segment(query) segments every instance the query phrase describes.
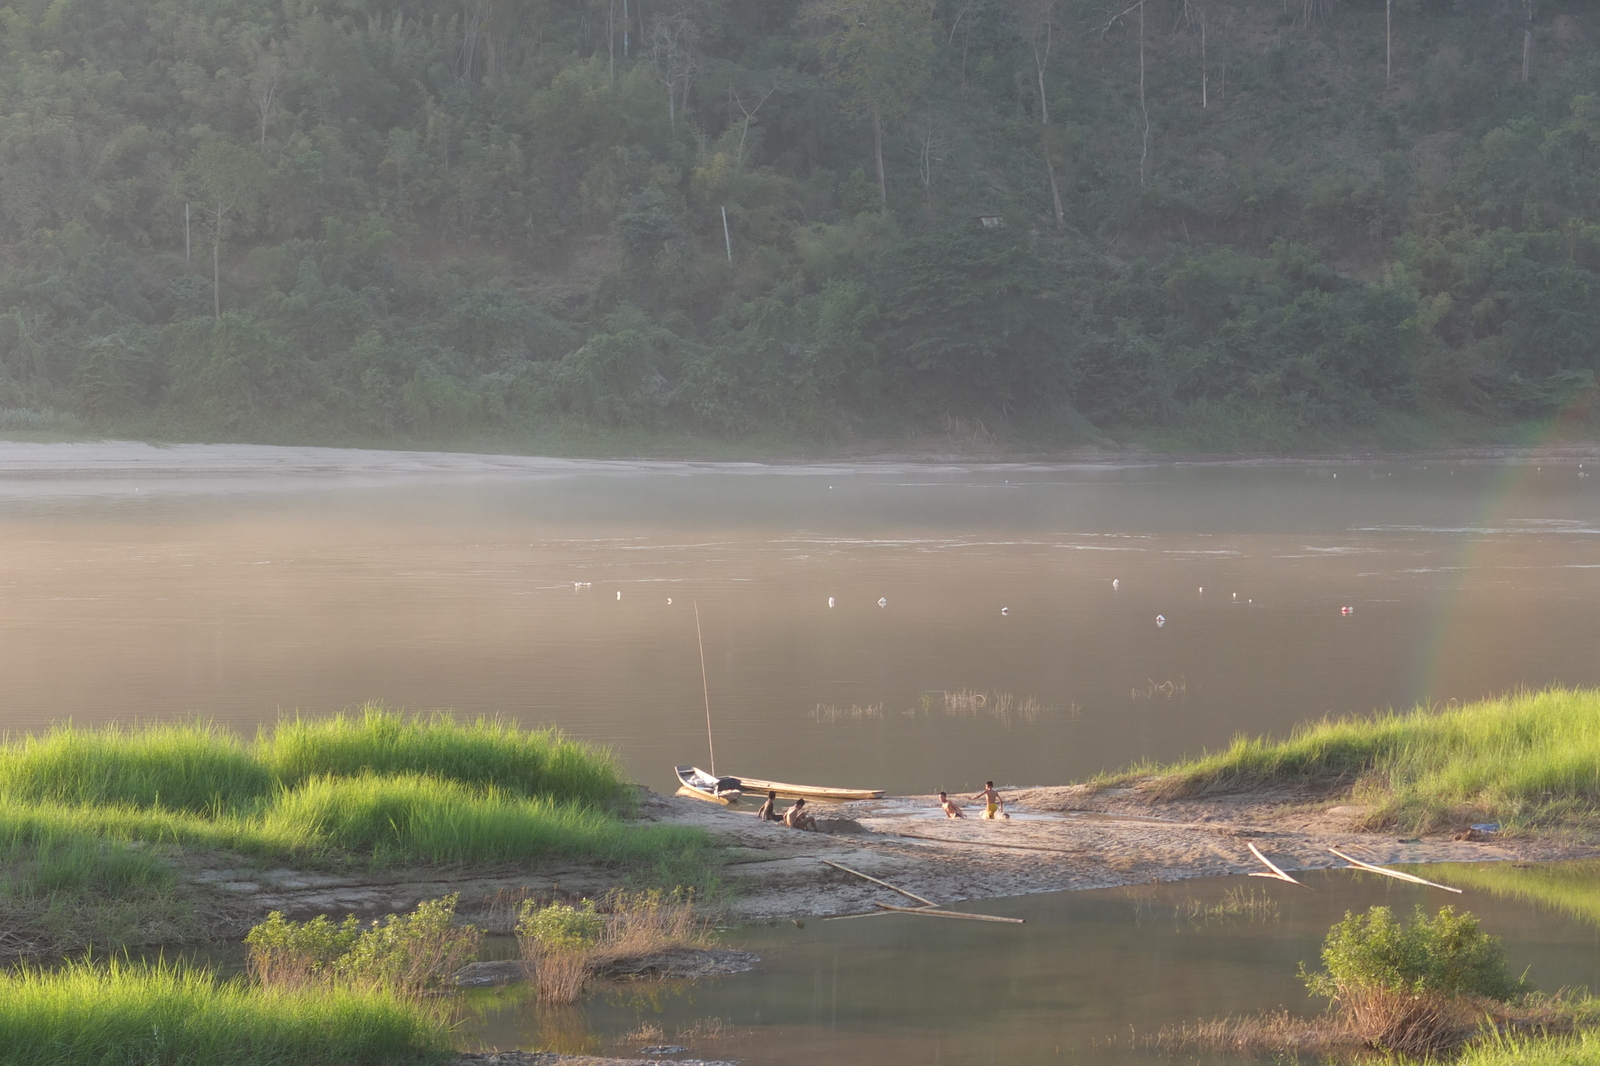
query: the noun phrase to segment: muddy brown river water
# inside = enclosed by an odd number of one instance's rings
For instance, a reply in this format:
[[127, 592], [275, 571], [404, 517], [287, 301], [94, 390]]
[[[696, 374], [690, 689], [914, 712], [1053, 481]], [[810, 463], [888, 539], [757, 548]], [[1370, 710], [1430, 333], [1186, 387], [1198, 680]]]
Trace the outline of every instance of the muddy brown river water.
[[693, 607], [700, 609], [719, 772], [918, 793], [999, 783], [1052, 784], [1137, 760], [1170, 758], [1321, 715], [1480, 696], [1520, 685], [1600, 682], [1600, 486], [1574, 464], [1509, 466], [1426, 463], [1107, 467], [733, 466], [456, 461], [446, 470], [325, 453], [322, 466], [273, 467], [274, 449], [176, 449], [114, 464], [102, 454], [11, 465], [0, 445], [0, 729], [201, 714], [248, 729], [297, 710], [316, 714], [368, 700], [549, 723], [615, 748], [634, 778], [664, 790], [675, 762], [709, 763]]
[[[1470, 699], [1524, 685], [1600, 683], [1600, 486], [1575, 462], [1492, 464], [1410, 462], [1120, 466], [726, 465], [595, 463], [263, 449], [0, 445], [0, 728], [15, 732], [70, 718], [79, 724], [202, 715], [251, 731], [285, 713], [324, 713], [367, 700], [548, 723], [614, 748], [634, 779], [668, 791], [675, 762], [710, 763], [694, 612], [701, 616], [718, 771], [909, 793], [1060, 782], [1145, 759], [1168, 759], [1326, 714]], [[664, 1035], [722, 1026], [703, 1050], [756, 1063], [1036, 1062], [1061, 1056], [1113, 1063], [1145, 1055], [1106, 1038], [1218, 1013], [1305, 1003], [1292, 974], [1347, 905], [1431, 898], [1425, 890], [1317, 873], [1315, 893], [1284, 896], [1277, 919], [1196, 925], [1174, 915], [1186, 899], [1219, 896], [1235, 883], [1218, 881], [991, 901], [982, 909], [1028, 917], [1021, 928], [891, 917], [733, 930], [728, 940], [769, 957], [761, 971], [642, 999], [599, 999], [574, 1012], [541, 1014], [509, 995], [480, 997], [469, 1040], [623, 1050], [629, 1030], [653, 1023]], [[1594, 930], [1524, 904], [1471, 900], [1542, 987], [1596, 982], [1600, 957]]]

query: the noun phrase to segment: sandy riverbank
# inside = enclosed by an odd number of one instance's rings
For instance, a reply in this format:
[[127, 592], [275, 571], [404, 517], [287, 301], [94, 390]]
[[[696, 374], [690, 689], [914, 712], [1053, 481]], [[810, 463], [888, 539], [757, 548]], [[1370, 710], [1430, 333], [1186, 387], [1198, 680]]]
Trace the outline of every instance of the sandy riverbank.
[[[819, 815], [857, 823], [859, 832], [807, 833], [756, 821], [752, 814], [686, 798], [642, 792], [639, 815], [649, 822], [702, 826], [728, 849], [729, 861], [720, 874], [729, 889], [721, 918], [736, 922], [820, 917], [869, 911], [878, 903], [905, 903], [902, 896], [826, 865], [824, 858], [872, 875], [942, 904], [1063, 890], [1101, 888], [1263, 871], [1247, 846], [1252, 843], [1289, 871], [1343, 866], [1329, 846], [1377, 864], [1549, 860], [1600, 855], [1596, 843], [1556, 839], [1454, 840], [1444, 836], [1417, 838], [1362, 832], [1350, 827], [1360, 811], [1334, 800], [1280, 792], [1153, 804], [1136, 787], [1097, 791], [1083, 785], [1005, 790], [1010, 821], [945, 820], [929, 797], [899, 797], [819, 808]], [[601, 895], [616, 884], [612, 871], [576, 863], [549, 863], [534, 870], [454, 873], [431, 869], [357, 878], [294, 871], [202, 870], [189, 876], [219, 891], [215, 936], [239, 936], [271, 909], [299, 918], [318, 913], [372, 915], [408, 909], [421, 900], [460, 892], [462, 914], [496, 932], [509, 932], [518, 899], [525, 895], [570, 898]]]
[[1530, 839], [1455, 840], [1445, 836], [1414, 838], [1357, 831], [1351, 826], [1360, 809], [1294, 793], [1267, 793], [1152, 804], [1137, 787], [1097, 791], [1085, 785], [1005, 790], [1010, 821], [984, 821], [972, 809], [964, 820], [947, 820], [936, 810], [934, 797], [900, 797], [838, 806], [821, 813], [856, 821], [865, 832], [849, 835], [800, 833], [697, 800], [651, 796], [642, 813], [661, 822], [702, 825], [732, 848], [733, 858], [724, 876], [732, 888], [731, 916], [748, 920], [831, 915], [871, 910], [875, 902], [904, 902], [885, 889], [827, 866], [821, 859], [842, 863], [941, 903], [1064, 890], [1098, 888], [1262, 871], [1264, 867], [1248, 850], [1252, 842], [1282, 868], [1292, 871], [1347, 865], [1327, 851], [1332, 846], [1376, 864], [1543, 860], [1600, 854], [1592, 843]]

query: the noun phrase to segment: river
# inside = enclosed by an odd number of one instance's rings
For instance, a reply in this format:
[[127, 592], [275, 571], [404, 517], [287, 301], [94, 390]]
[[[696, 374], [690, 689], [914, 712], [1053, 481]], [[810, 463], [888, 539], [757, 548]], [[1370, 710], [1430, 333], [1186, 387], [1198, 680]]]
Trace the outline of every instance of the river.
[[202, 448], [157, 468], [77, 461], [19, 473], [0, 460], [0, 726], [13, 732], [69, 718], [81, 724], [204, 715], [249, 731], [284, 714], [327, 712], [368, 701], [549, 724], [615, 749], [633, 778], [665, 790], [675, 762], [709, 764], [706, 695], [719, 772], [915, 793], [1001, 784], [1057, 783], [1144, 759], [1167, 759], [1325, 715], [1469, 699], [1523, 685], [1600, 683], [1600, 488], [1576, 464], [1502, 465], [1428, 462], [1109, 466], [786, 466], [588, 463], [357, 466], [337, 456], [313, 472], [283, 473], [259, 457], [205, 466]]

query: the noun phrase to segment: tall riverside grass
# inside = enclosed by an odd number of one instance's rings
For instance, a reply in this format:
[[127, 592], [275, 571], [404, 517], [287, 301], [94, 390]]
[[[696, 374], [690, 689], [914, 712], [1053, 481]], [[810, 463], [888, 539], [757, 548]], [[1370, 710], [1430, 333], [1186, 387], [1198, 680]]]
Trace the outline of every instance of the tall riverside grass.
[[1370, 828], [1397, 826], [1422, 832], [1471, 821], [1498, 821], [1512, 829], [1595, 820], [1595, 802], [1600, 799], [1600, 690], [1552, 688], [1479, 701], [1449, 711], [1420, 707], [1408, 713], [1326, 720], [1297, 728], [1286, 741], [1240, 737], [1225, 751], [1170, 766], [1145, 766], [1101, 781], [1107, 783], [1157, 774], [1156, 794], [1164, 798], [1282, 786], [1350, 786], [1356, 799], [1370, 805], [1366, 821]]
[[444, 1061], [449, 1051], [449, 1030], [438, 1014], [388, 995], [324, 988], [309, 992], [252, 988], [238, 981], [219, 982], [207, 972], [167, 965], [73, 963], [56, 970], [25, 969], [0, 972], [0, 1066], [142, 1066], [159, 1063], [232, 1066], [416, 1066]]
[[477, 791], [450, 780], [415, 775], [373, 776], [349, 778], [320, 777], [281, 795], [259, 822], [260, 840], [306, 853], [328, 847], [368, 855], [379, 862], [412, 861], [443, 863], [509, 863], [559, 854], [621, 862], [653, 858], [665, 851], [695, 847], [702, 835], [666, 827], [628, 827], [606, 813], [582, 806], [508, 796], [493, 789]]
[[555, 729], [526, 730], [512, 724], [483, 718], [464, 723], [443, 712], [412, 716], [370, 704], [357, 713], [283, 720], [274, 730], [262, 730], [251, 744], [210, 722], [85, 729], [67, 724], [0, 744], [0, 797], [11, 801], [123, 806], [218, 815], [256, 811], [277, 793], [319, 777], [417, 773], [523, 797], [540, 797], [595, 806], [620, 803], [625, 792], [620, 769], [610, 752], [567, 739]]
[[1484, 1040], [1467, 1048], [1454, 1062], [1454, 1066], [1600, 1066], [1600, 1032], [1587, 1029], [1570, 1035], [1550, 1036], [1503, 1035]]
[[340, 713], [327, 718], [286, 720], [257, 740], [260, 758], [277, 780], [289, 787], [323, 775], [354, 776], [366, 774], [426, 774], [471, 785], [492, 786], [505, 793], [526, 797], [541, 796], [592, 804], [613, 803], [622, 796], [621, 772], [611, 754], [567, 739], [555, 730], [524, 730], [503, 722], [482, 718], [464, 723], [443, 712], [411, 717], [370, 703], [357, 714]]
[[270, 770], [235, 736], [207, 723], [157, 724], [128, 729], [116, 725], [92, 731], [67, 725], [55, 727], [41, 736], [29, 735], [0, 747], [0, 796], [13, 800], [102, 805], [124, 805], [204, 812], [247, 805], [269, 795], [277, 784]]

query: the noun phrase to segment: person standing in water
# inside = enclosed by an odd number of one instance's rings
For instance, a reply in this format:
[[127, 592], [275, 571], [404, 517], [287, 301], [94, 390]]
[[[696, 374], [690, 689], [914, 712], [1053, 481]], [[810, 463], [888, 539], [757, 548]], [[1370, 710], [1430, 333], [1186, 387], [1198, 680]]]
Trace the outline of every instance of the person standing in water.
[[939, 804], [948, 819], [959, 819], [964, 818], [964, 813], [956, 802], [948, 798], [945, 791], [938, 792]]
[[769, 791], [768, 796], [757, 812], [758, 820], [776, 822], [781, 821], [781, 816], [775, 811], [776, 797], [776, 791]]
[[993, 781], [986, 781], [984, 789], [972, 797], [975, 800], [984, 800], [986, 807], [983, 817], [990, 820], [998, 818], [1002, 804], [1001, 795], [995, 790]]

